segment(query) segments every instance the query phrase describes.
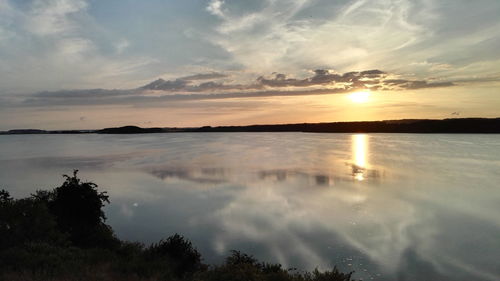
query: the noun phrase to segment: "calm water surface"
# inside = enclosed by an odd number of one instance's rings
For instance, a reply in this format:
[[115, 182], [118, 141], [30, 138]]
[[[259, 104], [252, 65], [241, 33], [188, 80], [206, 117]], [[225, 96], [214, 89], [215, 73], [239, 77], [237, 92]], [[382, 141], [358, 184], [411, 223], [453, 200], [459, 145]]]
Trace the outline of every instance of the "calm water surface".
[[324, 268], [335, 265], [346, 271], [356, 270], [355, 277], [370, 280], [500, 280], [500, 135], [338, 134], [274, 133], [181, 133], [144, 135], [16, 135], [0, 136], [0, 187], [8, 189], [16, 197], [26, 196], [37, 189], [55, 187], [63, 182], [61, 175], [79, 169], [81, 178], [95, 182], [111, 196], [111, 204], [106, 208], [108, 220], [120, 238], [151, 243], [176, 232], [183, 234], [193, 241], [208, 262], [217, 263], [232, 249], [239, 249], [263, 260], [305, 269]]

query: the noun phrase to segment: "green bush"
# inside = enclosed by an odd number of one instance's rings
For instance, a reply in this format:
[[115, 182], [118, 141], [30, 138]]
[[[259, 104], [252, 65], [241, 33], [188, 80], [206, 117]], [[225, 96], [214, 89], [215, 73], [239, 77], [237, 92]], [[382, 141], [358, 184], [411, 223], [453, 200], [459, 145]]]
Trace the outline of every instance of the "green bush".
[[182, 277], [201, 270], [206, 267], [201, 263], [201, 254], [195, 249], [190, 241], [178, 234], [174, 234], [166, 239], [153, 244], [145, 251], [149, 260], [162, 260], [171, 267], [176, 277]]
[[110, 202], [105, 192], [99, 192], [97, 185], [91, 182], [83, 182], [78, 178], [76, 169], [71, 177], [66, 175], [62, 185], [50, 191], [40, 190], [28, 198], [14, 200], [6, 190], [0, 190], [0, 280], [38, 281], [47, 280], [59, 281], [88, 280], [102, 281], [121, 280], [136, 281], [171, 280], [206, 281], [351, 281], [352, 273], [342, 273], [336, 268], [330, 271], [299, 272], [285, 269], [279, 264], [262, 263], [250, 255], [233, 250], [222, 265], [210, 266], [203, 264], [201, 255], [189, 240], [177, 233], [148, 247], [138, 242], [119, 241], [115, 236], [111, 227], [105, 223], [106, 218], [103, 211], [104, 205]]
[[42, 242], [34, 242], [10, 248], [0, 252], [0, 270], [6, 272], [22, 272], [29, 273], [34, 276], [46, 277], [66, 275], [81, 272], [84, 267], [84, 253], [80, 249], [73, 247], [66, 247], [58, 246]]
[[49, 211], [46, 205], [36, 200], [30, 198], [24, 199], [14, 200], [8, 197], [8, 193], [4, 191], [0, 204], [0, 251], [9, 247], [19, 246], [29, 242], [43, 242], [55, 245], [63, 245], [68, 243], [67, 236], [62, 233], [58, 228], [54, 217]]
[[63, 175], [66, 179], [61, 186], [56, 188], [52, 191], [38, 191], [32, 197], [38, 201], [44, 202], [56, 219], [57, 225], [61, 232], [68, 234], [70, 239], [73, 244], [79, 247], [86, 248], [98, 247], [103, 248], [118, 248], [119, 242], [115, 236], [111, 227], [105, 223], [106, 218], [103, 209], [105, 203], [109, 203], [109, 196], [104, 192], [99, 192], [95, 183], [89, 182], [82, 182], [77, 176], [78, 170], [74, 170], [73, 176]]

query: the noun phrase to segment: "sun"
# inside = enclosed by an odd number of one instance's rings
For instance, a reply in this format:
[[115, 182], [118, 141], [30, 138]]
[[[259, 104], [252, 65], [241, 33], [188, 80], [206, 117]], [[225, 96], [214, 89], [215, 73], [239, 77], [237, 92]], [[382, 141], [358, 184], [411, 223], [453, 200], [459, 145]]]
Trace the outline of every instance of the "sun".
[[359, 103], [364, 103], [368, 101], [370, 96], [370, 92], [368, 91], [360, 91], [358, 92], [354, 92], [350, 94], [348, 96], [352, 102]]

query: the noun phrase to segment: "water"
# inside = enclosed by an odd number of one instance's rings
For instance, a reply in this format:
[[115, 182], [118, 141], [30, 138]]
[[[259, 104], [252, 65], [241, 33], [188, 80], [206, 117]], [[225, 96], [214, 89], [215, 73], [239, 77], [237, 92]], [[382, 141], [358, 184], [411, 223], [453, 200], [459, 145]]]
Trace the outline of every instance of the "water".
[[81, 178], [95, 182], [110, 194], [111, 204], [106, 209], [108, 221], [120, 238], [151, 243], [177, 232], [191, 239], [209, 263], [218, 263], [232, 249], [241, 250], [263, 260], [305, 269], [325, 269], [334, 265], [345, 271], [356, 271], [354, 277], [366, 280], [482, 280], [500, 280], [500, 135], [336, 134], [276, 133], [181, 133], [144, 135], [14, 135], [0, 136], [0, 187], [8, 189], [16, 197], [27, 196], [36, 189], [56, 187], [63, 182], [61, 175], [79, 169]]

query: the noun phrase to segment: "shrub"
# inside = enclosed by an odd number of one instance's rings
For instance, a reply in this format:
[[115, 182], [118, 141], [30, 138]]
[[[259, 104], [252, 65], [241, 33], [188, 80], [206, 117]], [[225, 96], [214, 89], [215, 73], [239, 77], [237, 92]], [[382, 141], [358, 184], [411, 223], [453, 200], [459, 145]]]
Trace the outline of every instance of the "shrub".
[[10, 198], [3, 197], [0, 201], [0, 250], [10, 247], [17, 246], [30, 242], [44, 242], [57, 245], [62, 245], [67, 243], [67, 238], [57, 227], [55, 219], [50, 213], [46, 205], [37, 201], [30, 199], [24, 199], [14, 200]]
[[106, 217], [102, 208], [109, 202], [109, 196], [104, 192], [99, 192], [95, 183], [89, 182], [82, 182], [77, 176], [78, 170], [74, 170], [73, 176], [63, 175], [65, 179], [64, 183], [52, 191], [39, 191], [32, 196], [37, 200], [46, 203], [51, 213], [55, 216], [58, 227], [63, 232], [69, 234], [70, 239], [75, 246], [86, 248], [98, 247], [109, 248], [115, 248], [119, 246], [119, 242], [115, 236], [110, 226], [105, 224]]
[[227, 257], [225, 263], [219, 266], [213, 266], [208, 271], [197, 273], [193, 279], [197, 281], [284, 281], [352, 281], [351, 277], [352, 272], [347, 274], [339, 272], [336, 267], [330, 271], [319, 272], [317, 269], [311, 272], [305, 272], [301, 273], [291, 269], [286, 270], [279, 264], [262, 263], [250, 255], [238, 251], [232, 250], [231, 255]]
[[347, 273], [343, 273], [338, 270], [336, 266], [332, 269], [334, 270], [321, 272], [320, 271], [316, 269], [311, 273], [307, 273], [304, 275], [306, 280], [307, 281], [352, 281], [351, 277], [353, 273], [354, 272]]
[[252, 256], [241, 252], [236, 250], [231, 250], [231, 255], [227, 257], [225, 261], [226, 265], [231, 266], [235, 266], [247, 264], [250, 265], [254, 265], [258, 267], [260, 267], [257, 260]]
[[196, 280], [213, 281], [234, 281], [238, 280], [251, 281], [280, 281], [295, 280], [296, 275], [289, 274], [289, 272], [283, 269], [281, 265], [277, 264], [261, 263], [252, 256], [232, 249], [231, 255], [227, 257], [223, 265], [211, 267], [208, 271], [197, 274], [194, 279]]
[[3, 189], [1, 190], [0, 191], [0, 203], [8, 202], [12, 200], [13, 200], [8, 191], [7, 191]]
[[336, 267], [329, 271], [321, 272], [317, 270], [302, 273], [284, 269], [280, 264], [262, 263], [250, 255], [233, 250], [222, 265], [209, 267], [202, 263], [201, 255], [189, 240], [178, 234], [173, 235], [146, 248], [141, 243], [121, 241], [116, 238], [110, 226], [105, 224], [104, 205], [110, 201], [105, 192], [99, 192], [95, 183], [79, 181], [76, 169], [71, 177], [66, 175], [64, 183], [51, 191], [38, 191], [28, 198], [14, 200], [6, 190], [0, 190], [0, 280], [24, 280], [28, 281], [53, 280], [148, 280], [239, 281], [351, 281], [351, 273], [340, 273]]
[[10, 248], [0, 252], [0, 271], [5, 272], [24, 272], [45, 279], [49, 277], [81, 272], [84, 265], [82, 251], [77, 248], [64, 246], [64, 247], [42, 242], [28, 242], [23, 245]]
[[190, 241], [178, 234], [174, 234], [166, 239], [151, 245], [147, 250], [147, 254], [148, 258], [154, 260], [163, 259], [165, 263], [171, 266], [175, 276], [180, 277], [191, 274], [197, 271], [204, 269], [205, 267], [201, 260], [201, 254], [195, 249]]

